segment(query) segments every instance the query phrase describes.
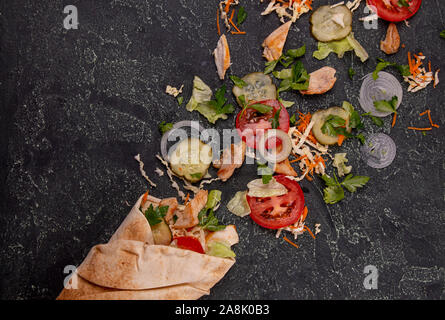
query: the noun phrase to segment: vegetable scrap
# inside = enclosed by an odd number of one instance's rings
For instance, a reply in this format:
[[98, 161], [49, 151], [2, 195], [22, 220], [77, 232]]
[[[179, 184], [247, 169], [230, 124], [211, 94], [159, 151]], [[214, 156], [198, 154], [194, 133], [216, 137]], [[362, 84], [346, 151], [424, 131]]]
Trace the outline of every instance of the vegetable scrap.
[[423, 65], [423, 60], [427, 58], [422, 53], [414, 54], [412, 56], [411, 52], [408, 52], [408, 58], [409, 68], [411, 75], [407, 76], [404, 76], [404, 81], [409, 83], [408, 92], [416, 92], [425, 88], [434, 80], [434, 77], [430, 66], [428, 72]]
[[[275, 12], [280, 19], [283, 24], [286, 23], [285, 18], [289, 18], [292, 24], [297, 20], [304, 14], [312, 10], [312, 0], [291, 0], [287, 1], [281, 0], [270, 0], [268, 5], [265, 10], [260, 15], [268, 15]], [[263, 2], [263, 0], [260, 1]]]

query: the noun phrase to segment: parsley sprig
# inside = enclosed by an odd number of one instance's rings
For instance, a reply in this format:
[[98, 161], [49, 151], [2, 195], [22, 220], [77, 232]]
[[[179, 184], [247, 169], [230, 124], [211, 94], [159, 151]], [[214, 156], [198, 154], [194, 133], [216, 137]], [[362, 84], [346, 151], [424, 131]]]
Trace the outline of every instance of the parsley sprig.
[[379, 61], [374, 72], [373, 72], [372, 76], [374, 80], [377, 80], [379, 76], [378, 73], [388, 67], [395, 67], [399, 72], [402, 76], [410, 76], [411, 74], [410, 70], [409, 65], [400, 65], [396, 63], [394, 63], [378, 58], [377, 60]]
[[393, 96], [391, 100], [378, 100], [373, 102], [374, 106], [375, 107], [377, 111], [383, 112], [387, 112], [396, 113], [396, 109], [398, 102], [398, 98], [397, 96]]
[[201, 226], [203, 230], [208, 230], [212, 232], [221, 230], [225, 229], [226, 225], [221, 225], [218, 220], [214, 215], [214, 213], [213, 208], [204, 208], [198, 213], [199, 226]]
[[215, 100], [211, 100], [208, 102], [210, 106], [212, 106], [215, 110], [217, 114], [228, 114], [233, 113], [235, 109], [233, 105], [231, 104], [226, 104], [227, 100], [227, 98], [225, 98], [226, 90], [226, 86], [224, 85], [216, 91], [214, 95]]
[[345, 196], [343, 187], [345, 187], [349, 192], [354, 193], [357, 189], [362, 187], [369, 181], [370, 177], [366, 176], [354, 176], [351, 174], [347, 175], [344, 180], [340, 183], [335, 173], [333, 178], [325, 174], [322, 177], [322, 178], [327, 186], [323, 189], [324, 197], [324, 201], [328, 204], [334, 204], [342, 200]]
[[168, 210], [169, 206], [162, 206], [154, 208], [152, 204], [150, 204], [150, 206], [145, 210], [144, 214], [150, 225], [151, 226], [157, 225], [157, 224], [161, 223]]

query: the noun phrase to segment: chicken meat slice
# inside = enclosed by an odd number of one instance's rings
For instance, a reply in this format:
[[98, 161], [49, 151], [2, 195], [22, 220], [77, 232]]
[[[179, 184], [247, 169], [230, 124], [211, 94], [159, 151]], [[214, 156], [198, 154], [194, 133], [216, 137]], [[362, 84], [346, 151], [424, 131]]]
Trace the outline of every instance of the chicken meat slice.
[[220, 159], [214, 161], [213, 166], [218, 169], [217, 175], [223, 182], [226, 181], [233, 175], [234, 171], [242, 165], [244, 161], [246, 146], [244, 140], [236, 144], [231, 144], [230, 148], [224, 149], [223, 153]]
[[269, 61], [278, 60], [282, 54], [282, 53], [292, 21], [288, 21], [288, 22], [282, 25], [271, 33], [264, 41], [262, 45], [264, 47], [263, 56]]
[[387, 30], [386, 37], [383, 41], [380, 42], [380, 48], [384, 53], [389, 54], [387, 55], [396, 53], [399, 49], [400, 45], [400, 36], [398, 32], [396, 24], [392, 23], [390, 23]]
[[177, 211], [176, 214], [178, 217], [177, 221], [173, 224], [173, 228], [180, 229], [193, 227], [199, 223], [198, 215], [201, 210], [205, 207], [207, 200], [208, 194], [208, 190], [200, 190], [195, 196], [192, 200], [187, 203], [183, 211]]
[[335, 76], [336, 72], [336, 69], [327, 66], [310, 73], [309, 76], [310, 76], [308, 90], [301, 90], [300, 93], [304, 95], [305, 94], [311, 95], [314, 94], [322, 94], [330, 90], [334, 85], [337, 79]]
[[281, 162], [275, 164], [275, 168], [274, 169], [275, 173], [280, 174], [282, 174], [288, 176], [297, 176], [297, 174], [296, 172], [291, 165], [289, 159], [286, 159]]
[[167, 198], [160, 201], [159, 206], [160, 207], [164, 206], [168, 206], [168, 210], [165, 216], [165, 219], [167, 223], [170, 223], [178, 207], [178, 203], [176, 198], [172, 197], [171, 198]]
[[230, 52], [227, 40], [225, 35], [223, 34], [220, 38], [217, 44], [217, 46], [213, 53], [214, 55], [215, 63], [217, 68], [217, 72], [221, 80], [223, 80], [225, 76], [226, 70], [230, 67], [231, 63], [230, 56]]

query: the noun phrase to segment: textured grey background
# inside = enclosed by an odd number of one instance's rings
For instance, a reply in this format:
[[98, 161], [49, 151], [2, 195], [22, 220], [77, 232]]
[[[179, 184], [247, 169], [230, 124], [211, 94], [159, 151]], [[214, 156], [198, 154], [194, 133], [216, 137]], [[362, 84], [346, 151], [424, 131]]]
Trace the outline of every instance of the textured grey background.
[[[149, 0], [41, 1], [2, 1], [0, 5], [1, 41], [1, 80], [0, 149], [1, 169], [0, 228], [1, 250], [0, 297], [4, 299], [54, 299], [62, 289], [64, 265], [78, 265], [93, 245], [106, 241], [127, 214], [129, 207], [147, 188], [133, 156], [140, 152], [148, 173], [159, 185], [151, 194], [162, 197], [175, 195], [166, 178], [158, 178], [152, 170], [159, 165], [154, 156], [159, 150], [158, 122], [198, 118], [205, 127], [210, 125], [196, 113], [189, 113], [164, 92], [166, 84], [177, 86], [185, 83], [184, 96], [186, 102], [190, 95], [193, 76], [198, 75], [214, 89], [220, 86], [211, 54], [218, 39], [215, 22], [216, 1], [153, 1]], [[391, 129], [389, 116], [382, 130], [366, 121], [366, 134], [381, 131], [391, 135], [398, 147], [396, 160], [389, 168], [378, 170], [369, 168], [360, 160], [357, 141], [347, 141], [342, 150], [347, 151], [354, 173], [373, 177], [366, 187], [338, 204], [326, 207], [321, 198], [319, 179], [314, 185], [303, 182], [309, 212], [308, 225], [313, 229], [315, 223], [321, 223], [322, 231], [314, 241], [307, 233], [298, 239], [299, 250], [274, 237], [275, 233], [257, 226], [247, 217], [243, 219], [233, 216], [224, 207], [235, 191], [244, 189], [247, 182], [255, 176], [255, 166], [244, 166], [226, 185], [216, 183], [211, 186], [223, 190], [223, 205], [217, 214], [225, 223], [236, 223], [241, 239], [236, 247], [237, 263], [206, 299], [346, 299], [445, 298], [444, 174], [445, 82], [434, 89], [430, 86], [417, 94], [405, 94], [396, 128]], [[334, 56], [320, 62], [310, 57], [317, 44], [309, 35], [308, 14], [292, 25], [285, 49], [307, 45], [308, 51], [303, 61], [309, 72], [328, 64], [338, 69], [338, 80], [333, 90], [319, 97], [305, 97], [292, 93], [285, 96], [297, 102], [289, 111], [313, 111], [349, 100], [358, 107], [359, 79], [375, 68], [375, 58], [385, 56], [377, 47], [385, 33], [387, 22], [379, 21], [377, 30], [365, 30], [358, 18], [363, 16], [363, 4], [354, 15], [354, 30], [357, 38], [370, 53], [371, 58], [364, 65], [349, 53], [341, 60]], [[445, 71], [444, 56], [445, 40], [439, 38], [439, 32], [445, 28], [445, 3], [439, 0], [426, 0], [418, 14], [410, 20], [411, 27], [398, 23], [402, 41], [407, 47], [389, 59], [405, 64], [407, 51], [422, 52], [432, 61], [432, 65]], [[264, 69], [260, 42], [279, 25], [276, 15], [259, 17], [265, 3], [241, 0], [249, 15], [243, 27], [248, 33], [244, 36], [228, 36], [233, 64], [228, 73], [239, 75]], [[408, 125], [423, 126], [429, 123], [417, 115], [429, 107], [440, 128], [423, 135], [406, 129]], [[63, 27], [63, 7], [68, 4], [75, 4], [79, 11], [79, 29], [66, 31]], [[374, 264], [379, 270], [379, 289], [370, 291], [363, 288], [364, 266]], [[228, 120], [218, 122], [217, 129], [233, 127], [233, 114]], [[352, 82], [346, 74], [351, 65], [358, 72]], [[314, 6], [336, 2], [314, 0]]]

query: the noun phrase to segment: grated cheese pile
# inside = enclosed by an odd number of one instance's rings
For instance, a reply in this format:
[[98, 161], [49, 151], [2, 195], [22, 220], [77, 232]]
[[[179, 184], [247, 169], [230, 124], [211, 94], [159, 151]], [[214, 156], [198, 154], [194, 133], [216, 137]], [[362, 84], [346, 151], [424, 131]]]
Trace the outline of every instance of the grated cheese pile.
[[[287, 2], [281, 1], [271, 0], [267, 7], [260, 15], [268, 15], [274, 12], [276, 13], [282, 23], [286, 23], [285, 18], [289, 18], [293, 22], [300, 18], [303, 14], [308, 12], [312, 9], [311, 4], [312, 6], [312, 0], [290, 0]], [[263, 0], [260, 1], [263, 2]]]

